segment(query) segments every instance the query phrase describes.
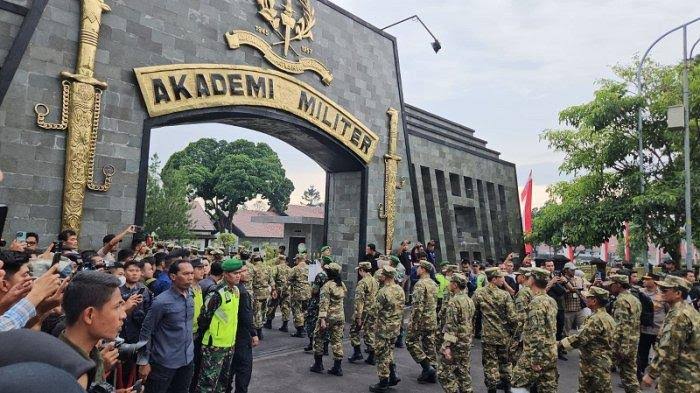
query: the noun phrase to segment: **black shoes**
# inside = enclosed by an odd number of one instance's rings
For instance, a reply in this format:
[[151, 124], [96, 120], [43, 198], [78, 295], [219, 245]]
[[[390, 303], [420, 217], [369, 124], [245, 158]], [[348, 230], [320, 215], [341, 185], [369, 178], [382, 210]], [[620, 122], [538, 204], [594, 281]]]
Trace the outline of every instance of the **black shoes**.
[[314, 355], [314, 364], [310, 367], [310, 371], [316, 373], [323, 373], [324, 368], [322, 358], [322, 356]]
[[389, 389], [389, 379], [387, 378], [381, 378], [379, 382], [379, 383], [370, 386], [369, 389], [370, 392], [379, 393], [383, 393], [388, 391]]
[[353, 355], [348, 359], [350, 361], [349, 362], [353, 363], [356, 361], [360, 361], [364, 359], [363, 355], [362, 354], [361, 347], [359, 346], [355, 346]]
[[305, 337], [304, 331], [304, 327], [302, 325], [301, 327], [297, 326], [296, 329], [296, 333], [290, 335], [292, 336], [290, 337], [303, 338]]
[[343, 373], [341, 365], [342, 361], [343, 360], [339, 360], [335, 359], [333, 367], [329, 370], [326, 372], [329, 374], [339, 376], [343, 376]]
[[369, 365], [376, 365], [375, 356], [375, 354], [373, 350], [371, 351], [369, 351], [368, 354], [367, 359], [365, 359], [365, 363], [366, 363]]
[[272, 319], [267, 319], [264, 325], [263, 324], [263, 328], [268, 329], [272, 329]]
[[288, 332], [288, 321], [283, 321], [283, 323], [281, 327], [278, 330], [282, 332]]
[[388, 384], [390, 386], [396, 386], [401, 380], [398, 376], [396, 372], [396, 367], [395, 363], [391, 363], [389, 367], [390, 371], [390, 374]]
[[437, 383], [437, 375], [436, 371], [430, 364], [429, 359], [426, 358], [420, 363], [422, 367], [422, 371], [420, 375], [416, 380], [420, 383]]

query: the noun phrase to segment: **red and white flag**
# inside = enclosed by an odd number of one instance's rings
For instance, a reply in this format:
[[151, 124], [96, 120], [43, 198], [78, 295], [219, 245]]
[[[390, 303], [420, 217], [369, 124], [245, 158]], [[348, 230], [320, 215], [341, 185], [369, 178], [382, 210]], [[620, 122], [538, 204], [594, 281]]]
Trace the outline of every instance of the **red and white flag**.
[[[523, 206], [523, 228], [526, 235], [532, 232], [532, 192], [533, 186], [532, 171], [530, 171], [528, 179], [520, 196], [521, 203]], [[534, 250], [532, 245], [528, 243], [529, 244], [525, 244], [525, 250], [526, 254], [530, 254]]]

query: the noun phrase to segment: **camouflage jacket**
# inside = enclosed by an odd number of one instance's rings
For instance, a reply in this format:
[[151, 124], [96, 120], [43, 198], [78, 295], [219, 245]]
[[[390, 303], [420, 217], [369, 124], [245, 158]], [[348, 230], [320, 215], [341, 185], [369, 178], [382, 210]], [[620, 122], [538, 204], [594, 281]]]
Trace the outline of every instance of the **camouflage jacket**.
[[525, 322], [528, 315], [528, 307], [534, 296], [530, 288], [525, 286], [520, 289], [516, 295], [514, 302], [515, 308], [519, 323], [519, 327], [516, 332], [515, 337], [519, 339], [521, 337]]
[[429, 278], [422, 278], [414, 285], [412, 296], [412, 304], [411, 321], [409, 325], [409, 330], [437, 330], [437, 285]]
[[474, 301], [476, 309], [481, 311], [482, 315], [482, 342], [488, 344], [510, 346], [510, 341], [518, 330], [519, 322], [516, 314], [513, 300], [507, 292], [490, 283], [484, 287], [477, 289], [472, 299]]
[[310, 295], [310, 286], [308, 280], [308, 267], [304, 262], [291, 268], [288, 278], [288, 282], [290, 291], [290, 300], [308, 300]]
[[291, 268], [285, 263], [281, 263], [274, 266], [271, 270], [272, 281], [274, 282], [274, 286], [280, 297], [284, 297], [289, 295], [290, 291], [288, 280], [289, 276], [291, 272]]
[[[567, 350], [574, 348], [580, 348], [581, 368], [588, 367], [595, 367], [596, 370], [604, 370], [608, 373], [612, 366], [612, 359], [613, 337], [615, 326], [614, 320], [607, 312], [604, 308], [600, 308], [586, 319], [578, 334], [567, 337], [562, 340], [562, 346]], [[595, 372], [595, 370], [590, 370], [591, 372]]]
[[360, 318], [364, 318], [368, 315], [372, 314], [374, 305], [379, 288], [379, 284], [372, 276], [368, 275], [361, 279], [357, 285], [355, 290], [354, 307], [354, 312], [353, 319]]
[[377, 336], [386, 339], [394, 339], [399, 335], [403, 320], [403, 315], [405, 299], [405, 295], [402, 287], [394, 283], [390, 283], [381, 287], [377, 294], [376, 303], [377, 317], [375, 329]]
[[657, 343], [655, 347], [656, 354], [652, 360], [647, 372], [651, 377], [657, 379], [659, 392], [686, 392], [697, 391], [700, 381], [700, 340], [700, 314], [690, 305], [681, 300], [671, 308], [662, 325]]
[[640, 336], [640, 327], [641, 305], [640, 301], [633, 295], [628, 290], [619, 294], [613, 305], [612, 315], [616, 323], [616, 327], [614, 333], [613, 348], [614, 354], [630, 355], [636, 353]]
[[333, 281], [327, 281], [320, 290], [318, 318], [324, 318], [331, 322], [345, 322], [344, 305], [344, 300], [347, 293], [347, 289], [344, 284], [339, 285]]
[[249, 273], [248, 274], [249, 279], [248, 280], [244, 282], [244, 286], [247, 291], [250, 295], [251, 297], [251, 301], [255, 301], [255, 296], [253, 288], [253, 275], [255, 267], [252, 263], [248, 262], [245, 263]]
[[317, 315], [319, 307], [320, 299], [320, 292], [323, 286], [327, 281], [327, 276], [325, 271], [319, 272], [311, 285], [311, 296], [307, 307], [306, 314], [312, 316]]
[[271, 287], [274, 285], [270, 275], [268, 267], [263, 264], [263, 262], [259, 262], [254, 264], [253, 263], [252, 282], [252, 286], [254, 294], [256, 299], [260, 300], [269, 298], [270, 294]]
[[557, 363], [557, 342], [556, 337], [557, 325], [556, 321], [557, 311], [557, 305], [555, 301], [545, 293], [534, 295], [530, 292], [530, 296], [533, 296], [526, 311], [526, 318], [524, 318], [523, 335], [523, 350], [519, 362], [523, 369], [531, 370], [533, 365], [537, 365], [541, 367], [545, 370], [555, 368]]
[[451, 297], [447, 304], [443, 304], [444, 316], [444, 324], [442, 328], [443, 336], [443, 340], [442, 349], [449, 347], [465, 348], [466, 349], [470, 348], [473, 336], [473, 319], [475, 312], [474, 304], [466, 293], [460, 293]]

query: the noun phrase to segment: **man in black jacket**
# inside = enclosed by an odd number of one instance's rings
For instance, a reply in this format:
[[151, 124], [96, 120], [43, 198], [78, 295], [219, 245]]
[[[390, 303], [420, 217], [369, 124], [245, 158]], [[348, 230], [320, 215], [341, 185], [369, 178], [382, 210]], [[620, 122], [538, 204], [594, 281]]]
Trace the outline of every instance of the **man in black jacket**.
[[253, 326], [253, 312], [252, 299], [250, 293], [245, 289], [245, 284], [250, 279], [247, 267], [245, 265], [240, 271], [241, 278], [238, 287], [240, 293], [240, 299], [238, 313], [238, 323], [236, 339], [229, 377], [226, 386], [226, 393], [232, 393], [235, 382], [235, 393], [247, 393], [249, 384], [251, 379], [253, 361], [252, 348], [257, 346], [259, 342], [256, 330]]

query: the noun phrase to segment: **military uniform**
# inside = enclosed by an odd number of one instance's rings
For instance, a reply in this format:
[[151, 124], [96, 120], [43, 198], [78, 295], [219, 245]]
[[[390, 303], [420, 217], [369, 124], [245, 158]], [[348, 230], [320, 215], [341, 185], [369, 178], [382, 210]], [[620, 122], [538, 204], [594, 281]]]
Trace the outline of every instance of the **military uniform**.
[[[657, 391], [661, 393], [680, 392], [700, 392], [700, 315], [690, 304], [680, 301], [670, 309], [661, 327], [658, 341], [655, 348], [656, 353], [646, 373], [657, 382]], [[656, 283], [663, 288], [675, 288], [679, 287], [690, 288], [683, 278], [667, 276], [664, 281]]]
[[[604, 307], [600, 307], [590, 316], [585, 321], [578, 334], [564, 338], [561, 342], [561, 346], [566, 350], [580, 348], [579, 383], [579, 393], [612, 393], [611, 375], [613, 342], [615, 324], [614, 319], [609, 315]], [[584, 297], [594, 296], [603, 299], [609, 298], [608, 291], [597, 287], [592, 287], [587, 291], [581, 292]]]
[[[314, 333], [314, 337], [320, 337], [319, 334], [322, 334], [324, 329], [321, 329], [321, 320], [325, 320], [326, 324], [325, 330], [329, 338], [334, 359], [338, 360], [343, 358], [343, 347], [342, 343], [345, 318], [343, 302], [347, 293], [347, 289], [344, 284], [339, 285], [334, 281], [327, 281], [321, 289], [319, 299], [319, 308], [318, 317]], [[323, 340], [314, 340], [314, 354], [319, 355], [323, 355]], [[336, 264], [331, 264], [336, 266], [340, 271], [340, 266]]]
[[[380, 380], [379, 384], [371, 386], [369, 391], [378, 392], [386, 392], [390, 384], [394, 385], [398, 383], [398, 379], [395, 374], [394, 353], [394, 345], [396, 338], [399, 334], [403, 320], [403, 315], [405, 300], [405, 295], [403, 289], [393, 281], [396, 276], [396, 269], [390, 266], [386, 266], [381, 269], [383, 275], [390, 279], [378, 290], [376, 301], [376, 323], [375, 348], [377, 368], [377, 373]], [[394, 376], [393, 381], [389, 380], [392, 375]]]
[[[530, 292], [531, 300], [524, 311], [526, 315], [521, 319], [524, 323], [522, 330], [522, 340], [523, 346], [522, 351], [513, 370], [512, 384], [514, 387], [529, 388], [536, 387], [539, 393], [556, 393], [558, 383], [556, 325], [557, 307], [556, 302], [543, 291], [534, 296], [529, 288], [522, 288], [518, 295], [526, 289]], [[533, 268], [531, 274], [540, 279], [547, 280], [549, 276], [549, 271], [539, 268]]]
[[[533, 294], [529, 286], [522, 286], [517, 293], [514, 300], [515, 309], [518, 319], [518, 328], [515, 334], [515, 339], [511, 351], [511, 362], [515, 365], [522, 352], [522, 333], [527, 315], [529, 305], [533, 298]], [[517, 272], [515, 273], [516, 275], [529, 274], [531, 268], [522, 268]]]
[[277, 308], [279, 307], [282, 315], [283, 327], [279, 330], [286, 331], [286, 327], [290, 317], [290, 290], [288, 280], [291, 270], [284, 260], [280, 260], [271, 270], [271, 280], [273, 281], [277, 297], [268, 301], [267, 314], [267, 319], [269, 323], [274, 319]]
[[292, 267], [288, 277], [288, 281], [290, 292], [290, 299], [291, 311], [294, 321], [294, 325], [297, 330], [297, 335], [300, 335], [303, 331], [305, 323], [304, 316], [305, 311], [310, 294], [310, 288], [308, 280], [308, 267], [304, 261]]
[[[616, 323], [616, 327], [614, 332], [613, 351], [615, 361], [618, 366], [621, 380], [626, 393], [636, 393], [640, 392], [640, 387], [636, 372], [638, 345], [640, 337], [641, 302], [632, 294], [627, 290], [619, 293], [613, 304], [612, 315]], [[610, 280], [614, 282], [628, 284], [630, 279], [625, 275], [611, 275]]]
[[[450, 393], [469, 393], [473, 392], [470, 370], [471, 360], [471, 348], [473, 337], [473, 320], [475, 309], [472, 301], [464, 291], [450, 297], [448, 302], [443, 304], [444, 316], [444, 324], [441, 331], [442, 340], [441, 351], [442, 355], [439, 360], [438, 375], [439, 380], [445, 392]], [[466, 288], [467, 278], [460, 274], [453, 274], [449, 280]], [[446, 349], [450, 349], [451, 359], [447, 360], [443, 354]]]
[[[361, 346], [360, 339], [362, 334], [368, 353], [372, 354], [374, 346], [374, 315], [373, 310], [379, 285], [376, 279], [368, 274], [359, 281], [355, 289], [354, 308], [350, 331], [350, 337], [351, 345], [357, 350]], [[358, 268], [362, 268], [365, 271], [370, 272], [372, 267], [370, 262], [362, 262]]]
[[[434, 378], [434, 371], [427, 368], [425, 364], [429, 366], [436, 363], [436, 343], [435, 338], [437, 327], [437, 285], [428, 277], [421, 277], [413, 287], [412, 300], [412, 310], [410, 320], [407, 331], [406, 340], [407, 348], [414, 361], [421, 364], [424, 368], [424, 372], [420, 381], [426, 378], [429, 372], [433, 375], [429, 378]], [[428, 272], [432, 271], [432, 265], [426, 261], [421, 261], [420, 266]]]
[[260, 330], [263, 326], [263, 322], [266, 318], [267, 312], [267, 304], [273, 285], [269, 271], [262, 261], [252, 262], [253, 270], [251, 276], [252, 287], [255, 300], [254, 303], [254, 328]]
[[[240, 292], [236, 286], [230, 286], [224, 283], [212, 290], [207, 297], [203, 312], [200, 317], [199, 327], [205, 331], [202, 335], [202, 366], [195, 392], [206, 393], [213, 393], [224, 392], [229, 378], [230, 367], [238, 325], [238, 310], [240, 299]], [[222, 267], [225, 272], [232, 272], [241, 269], [243, 265], [242, 261], [233, 259], [225, 261]]]
[[[495, 391], [500, 382], [510, 384], [512, 367], [510, 360], [510, 351], [515, 334], [518, 328], [518, 320], [513, 301], [508, 293], [490, 282], [485, 286], [477, 289], [473, 297], [476, 309], [482, 313], [482, 362], [486, 385], [489, 390]], [[490, 268], [485, 271], [489, 280], [503, 275], [499, 268]]]
[[[305, 318], [305, 327], [310, 339], [314, 339], [314, 333], [318, 316], [320, 299], [320, 293], [321, 289], [327, 280], [327, 274], [322, 269], [316, 276], [313, 283], [311, 285], [311, 294], [306, 311]], [[320, 263], [324, 266], [332, 262], [329, 258], [325, 257]]]

